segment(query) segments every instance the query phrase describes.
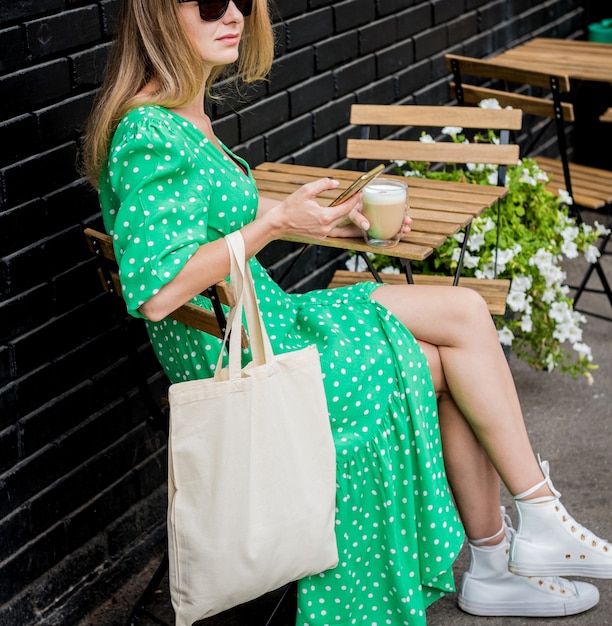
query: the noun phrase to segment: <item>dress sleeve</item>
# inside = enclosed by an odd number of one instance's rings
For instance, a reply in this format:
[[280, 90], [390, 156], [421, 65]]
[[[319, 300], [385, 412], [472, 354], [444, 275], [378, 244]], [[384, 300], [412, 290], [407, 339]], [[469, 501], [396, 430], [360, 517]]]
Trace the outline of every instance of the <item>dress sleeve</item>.
[[129, 116], [115, 134], [109, 159], [108, 178], [115, 201], [109, 216], [107, 227], [114, 241], [123, 293], [129, 313], [141, 318], [138, 308], [179, 272], [187, 261], [207, 239], [211, 183], [205, 172], [198, 170], [192, 147], [164, 120], [143, 118], [129, 123]]

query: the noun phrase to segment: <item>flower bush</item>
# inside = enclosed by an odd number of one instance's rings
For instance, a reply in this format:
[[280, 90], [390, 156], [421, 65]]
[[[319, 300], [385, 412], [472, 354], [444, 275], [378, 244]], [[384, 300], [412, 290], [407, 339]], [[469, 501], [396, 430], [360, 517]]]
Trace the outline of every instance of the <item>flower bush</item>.
[[[582, 253], [589, 262], [594, 262], [600, 254], [594, 242], [606, 231], [601, 225], [578, 224], [569, 210], [572, 200], [562, 189], [557, 197], [545, 188], [549, 179], [533, 159], [525, 158], [516, 165], [508, 168], [506, 182], [508, 193], [498, 207], [494, 206], [473, 221], [465, 255], [462, 275], [483, 278], [511, 278], [511, 286], [507, 300], [507, 315], [495, 317], [500, 343], [511, 346], [517, 356], [536, 369], [557, 370], [575, 377], [583, 375], [592, 383], [592, 371], [598, 367], [592, 361], [591, 347], [583, 341], [582, 325], [586, 322], [585, 316], [574, 310], [562, 265], [565, 259], [573, 259]], [[426, 162], [395, 162], [395, 171], [408, 177], [423, 177], [468, 182], [474, 184], [497, 184], [497, 167], [470, 163], [465, 169], [449, 163], [441, 170], [431, 170]], [[414, 264], [415, 269], [424, 273], [451, 274], [455, 271], [464, 234], [460, 233], [443, 245], [434, 256], [420, 264]], [[396, 260], [377, 254], [372, 260], [379, 270], [397, 271]], [[446, 128], [441, 132], [455, 142], [468, 142], [461, 128]], [[493, 131], [489, 131], [487, 135], [477, 134], [472, 141], [499, 142]], [[496, 100], [480, 102], [483, 107], [499, 107]], [[434, 141], [430, 136], [423, 134], [421, 141]]]

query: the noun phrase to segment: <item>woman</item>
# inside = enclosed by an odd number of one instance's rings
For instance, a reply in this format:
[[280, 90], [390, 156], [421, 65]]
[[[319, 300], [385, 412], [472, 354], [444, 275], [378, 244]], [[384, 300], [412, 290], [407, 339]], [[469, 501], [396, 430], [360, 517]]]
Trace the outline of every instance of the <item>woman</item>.
[[[264, 78], [272, 63], [273, 40], [266, 0], [123, 0], [114, 53], [84, 140], [87, 175], [99, 192], [105, 226], [114, 240], [128, 312], [145, 319], [154, 350], [172, 382], [212, 375], [220, 344], [166, 317], [189, 299], [202, 303], [199, 292], [229, 275], [229, 258], [223, 235], [241, 229], [263, 316], [275, 351], [288, 351], [315, 342], [321, 357], [338, 461], [337, 536], [341, 561], [337, 568], [300, 582], [296, 623], [314, 625], [336, 623], [425, 624], [427, 606], [453, 589], [452, 564], [462, 544], [464, 527], [469, 540], [471, 562], [458, 597], [461, 608], [482, 615], [563, 615], [587, 610], [599, 601], [595, 586], [547, 577], [562, 574], [612, 577], [612, 556], [608, 544], [577, 524], [561, 505], [543, 464], [532, 453], [512, 378], [485, 303], [474, 291], [453, 287], [356, 285], [342, 289], [288, 295], [271, 280], [254, 255], [267, 244], [284, 235], [349, 236], [360, 232], [359, 195], [333, 208], [321, 208], [316, 197], [337, 184], [325, 178], [306, 185], [280, 203], [259, 197], [247, 164], [216, 139], [203, 105], [211, 84], [229, 67], [246, 82]], [[521, 520], [517, 535], [500, 510], [500, 476], [515, 499]]]

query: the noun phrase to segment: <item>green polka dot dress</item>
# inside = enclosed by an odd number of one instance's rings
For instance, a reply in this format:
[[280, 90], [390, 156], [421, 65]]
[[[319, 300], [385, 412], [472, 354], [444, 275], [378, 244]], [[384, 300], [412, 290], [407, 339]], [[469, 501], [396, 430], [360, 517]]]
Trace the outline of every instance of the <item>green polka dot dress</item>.
[[[451, 499], [442, 458], [436, 401], [426, 361], [414, 338], [389, 311], [370, 298], [377, 284], [367, 283], [332, 290], [324, 289], [302, 294], [287, 294], [273, 281], [255, 257], [250, 262], [262, 314], [275, 352], [289, 351], [315, 343], [320, 352], [330, 416], [337, 452], [337, 507], [336, 532], [339, 551], [339, 566], [299, 582], [297, 620], [299, 626], [350, 625], [424, 625], [427, 605], [454, 589], [451, 567], [463, 541], [463, 530]], [[228, 151], [220, 152], [193, 124], [164, 108], [148, 106], [132, 110], [120, 123], [112, 141], [108, 165], [101, 178], [100, 197], [105, 227], [114, 239], [124, 296], [130, 313], [139, 317], [138, 307], [173, 278], [199, 246], [239, 228], [256, 217], [257, 191], [247, 165]], [[153, 347], [171, 382], [211, 376], [217, 361], [219, 341], [167, 318], [159, 323], [146, 322]], [[209, 301], [199, 297], [194, 300], [207, 307]]]

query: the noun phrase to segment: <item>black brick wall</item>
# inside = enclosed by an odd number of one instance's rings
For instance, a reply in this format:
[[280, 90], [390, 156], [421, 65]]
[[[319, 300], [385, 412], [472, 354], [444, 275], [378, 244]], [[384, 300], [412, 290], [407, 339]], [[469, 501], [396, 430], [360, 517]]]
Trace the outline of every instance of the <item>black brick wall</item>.
[[[77, 175], [79, 135], [104, 66], [117, 14], [118, 0], [0, 0], [0, 623], [7, 626], [73, 624], [160, 550], [164, 540], [166, 459], [164, 437], [145, 423], [148, 413], [136, 389], [136, 371], [148, 376], [156, 398], [164, 394], [167, 384], [147, 346], [142, 327], [135, 321], [127, 337], [122, 328], [123, 313], [102, 292], [82, 232], [85, 225], [101, 226], [96, 197]], [[212, 106], [216, 133], [254, 166], [266, 159], [325, 166], [350, 167], [343, 149], [353, 131], [347, 122], [352, 102], [447, 104], [449, 97], [443, 56], [448, 50], [482, 57], [534, 35], [580, 36], [585, 27], [583, 3], [578, 0], [277, 0], [278, 56], [269, 82], [245, 89], [242, 97]], [[323, 285], [338, 263], [328, 250], [312, 249], [286, 279], [293, 290]], [[293, 245], [279, 242], [263, 251], [260, 257], [278, 277], [296, 251]], [[140, 367], [126, 357], [129, 337], [139, 346]]]

